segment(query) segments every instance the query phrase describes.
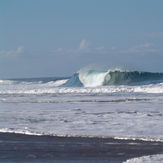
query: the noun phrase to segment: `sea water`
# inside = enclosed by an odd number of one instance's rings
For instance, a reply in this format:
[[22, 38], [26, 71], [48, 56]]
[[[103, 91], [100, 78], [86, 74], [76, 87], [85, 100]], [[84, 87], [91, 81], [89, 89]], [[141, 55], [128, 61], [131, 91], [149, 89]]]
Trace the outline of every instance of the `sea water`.
[[132, 71], [115, 70], [102, 72], [92, 71], [78, 72], [70, 77], [39, 78], [25, 79], [18, 79], [0, 80], [0, 132], [11, 132], [29, 134], [35, 134], [39, 135], [43, 134], [79, 136], [88, 136], [115, 137], [121, 139], [138, 139], [156, 141], [163, 141], [163, 73], [155, 73]]

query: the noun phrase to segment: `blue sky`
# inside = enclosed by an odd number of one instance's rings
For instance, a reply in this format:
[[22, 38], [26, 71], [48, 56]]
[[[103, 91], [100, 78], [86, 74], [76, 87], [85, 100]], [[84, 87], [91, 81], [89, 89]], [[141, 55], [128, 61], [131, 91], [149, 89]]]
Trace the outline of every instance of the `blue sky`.
[[149, 71], [156, 71], [163, 72], [163, 12], [162, 8], [163, 4], [162, 0], [82, 0], [0, 0], [0, 78], [32, 77], [55, 76], [68, 76], [82, 68], [88, 65], [96, 65], [108, 67], [125, 67], [138, 70]]

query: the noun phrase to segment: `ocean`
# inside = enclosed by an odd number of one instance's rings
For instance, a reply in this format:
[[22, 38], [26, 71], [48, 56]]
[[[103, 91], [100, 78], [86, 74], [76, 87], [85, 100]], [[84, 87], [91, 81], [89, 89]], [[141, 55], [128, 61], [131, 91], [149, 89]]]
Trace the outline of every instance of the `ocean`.
[[[0, 80], [0, 133], [10, 133], [30, 135], [49, 135], [65, 137], [65, 136], [72, 137], [70, 136], [88, 137], [113, 138], [121, 140], [138, 140], [156, 142], [163, 142], [163, 73], [157, 73], [134, 71], [120, 70], [116, 69], [114, 70], [102, 71], [88, 70], [80, 71], [69, 77], [34, 78]], [[162, 155], [156, 155], [154, 156], [148, 156], [133, 160], [128, 160], [128, 162], [136, 163], [155, 160], [159, 162], [163, 162], [163, 158]]]

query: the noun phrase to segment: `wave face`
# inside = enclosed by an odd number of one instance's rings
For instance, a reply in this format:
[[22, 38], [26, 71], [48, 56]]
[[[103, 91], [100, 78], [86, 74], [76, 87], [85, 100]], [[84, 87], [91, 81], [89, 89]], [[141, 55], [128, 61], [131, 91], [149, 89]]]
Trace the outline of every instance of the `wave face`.
[[149, 82], [147, 83], [155, 82], [159, 82], [159, 80], [163, 80], [163, 73], [155, 73], [147, 72], [131, 71], [110, 71], [109, 74], [109, 78], [110, 78], [108, 81], [108, 76], [106, 75], [105, 79], [103, 84], [106, 85], [115, 84], [113, 85], [130, 84], [134, 84], [142, 82]]
[[62, 86], [69, 87], [79, 87], [83, 86], [83, 85], [80, 80], [79, 78], [79, 74], [77, 73], [75, 73], [67, 82], [62, 85]]
[[131, 85], [146, 84], [159, 83], [163, 81], [163, 73], [142, 72], [136, 71], [129, 71], [115, 70], [111, 70], [102, 72], [91, 70], [87, 70], [89, 71], [82, 71], [73, 75], [63, 86], [75, 86], [94, 87], [100, 86], [115, 85]]

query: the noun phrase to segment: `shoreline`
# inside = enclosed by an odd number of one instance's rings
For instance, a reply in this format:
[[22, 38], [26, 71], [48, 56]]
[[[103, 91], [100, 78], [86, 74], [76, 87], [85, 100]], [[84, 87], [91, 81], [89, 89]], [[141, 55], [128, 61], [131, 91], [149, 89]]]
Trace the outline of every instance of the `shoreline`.
[[95, 137], [84, 137], [72, 136], [74, 137], [68, 136], [69, 137], [46, 135], [29, 135], [13, 133], [0, 133], [0, 161], [6, 162], [10, 161], [14, 162], [20, 162], [18, 161], [24, 162], [29, 161], [42, 163], [41, 162], [72, 162], [103, 162], [107, 162], [120, 163], [127, 160], [127, 159], [144, 156], [158, 154], [163, 154], [163, 142], [155, 141], [148, 141], [128, 139], [105, 138]]

